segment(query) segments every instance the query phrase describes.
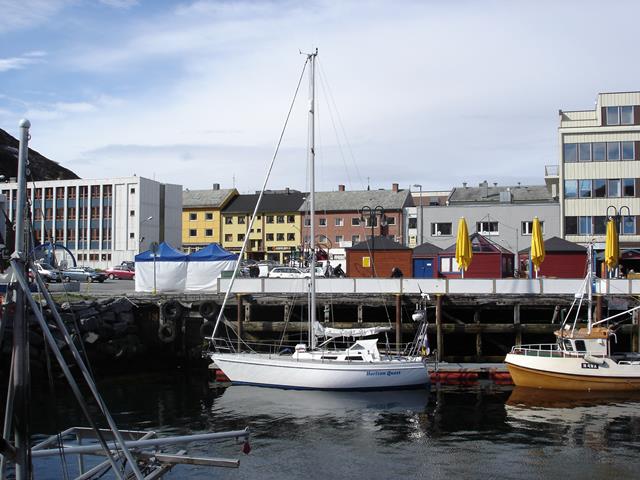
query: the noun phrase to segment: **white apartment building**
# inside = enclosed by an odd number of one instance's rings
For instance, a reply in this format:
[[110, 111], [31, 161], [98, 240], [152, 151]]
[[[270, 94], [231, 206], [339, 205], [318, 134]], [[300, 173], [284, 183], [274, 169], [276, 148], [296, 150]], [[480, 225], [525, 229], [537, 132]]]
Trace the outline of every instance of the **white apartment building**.
[[[179, 249], [181, 244], [182, 186], [162, 183], [141, 177], [134, 176], [119, 178], [63, 180], [30, 182], [27, 187], [27, 196], [30, 208], [34, 235], [36, 243], [50, 242], [64, 245], [74, 256], [79, 264], [102, 268], [133, 260], [136, 254], [149, 248], [152, 242], [166, 242]], [[17, 182], [11, 181], [0, 185], [1, 193], [7, 197], [6, 209], [11, 221], [15, 218]]]
[[426, 207], [440, 206], [444, 206], [452, 190], [444, 191], [411, 191], [413, 199], [414, 206], [406, 207], [404, 213], [406, 221], [405, 226], [404, 237], [406, 246], [413, 248], [427, 241], [427, 232], [420, 229], [421, 220], [424, 215]]
[[591, 241], [604, 242], [607, 216], [618, 212], [622, 214], [620, 226], [620, 246], [637, 246], [640, 239], [638, 220], [640, 213], [640, 92], [598, 93], [595, 109], [578, 111], [560, 111], [559, 143], [560, 159], [558, 172], [560, 183], [561, 228], [563, 237], [570, 241], [584, 243]]

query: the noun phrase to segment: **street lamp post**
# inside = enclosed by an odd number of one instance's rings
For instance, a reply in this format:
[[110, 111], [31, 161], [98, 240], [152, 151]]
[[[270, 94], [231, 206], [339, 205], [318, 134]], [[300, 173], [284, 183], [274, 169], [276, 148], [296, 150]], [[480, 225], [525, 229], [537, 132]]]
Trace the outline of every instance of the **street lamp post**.
[[[140, 230], [139, 234], [139, 244], [138, 253], [140, 253], [140, 250], [142, 242], [145, 240], [145, 237], [140, 234], [142, 233]], [[140, 223], [140, 229], [141, 231], [143, 225], [147, 222], [151, 221], [154, 217], [152, 216], [150, 216], [148, 217]]]
[[420, 194], [419, 203], [419, 244], [421, 245], [423, 242], [423, 230], [424, 226], [423, 217], [423, 206], [422, 189], [422, 185], [420, 184], [414, 184], [413, 187], [415, 188], [419, 188], [419, 196]]
[[380, 226], [382, 227], [386, 225], [385, 209], [379, 205], [373, 208], [369, 206], [364, 206], [359, 210], [361, 223], [367, 220], [368, 218], [371, 229], [371, 277], [375, 277], [375, 264], [374, 260], [375, 250], [375, 240], [374, 229], [377, 216], [380, 216]]

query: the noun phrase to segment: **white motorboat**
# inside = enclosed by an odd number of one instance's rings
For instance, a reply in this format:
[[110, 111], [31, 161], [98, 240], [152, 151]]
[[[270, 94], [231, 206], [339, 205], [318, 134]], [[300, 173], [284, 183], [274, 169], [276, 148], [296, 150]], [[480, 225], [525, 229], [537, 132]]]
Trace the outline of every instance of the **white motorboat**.
[[[296, 389], [355, 390], [401, 389], [429, 385], [429, 376], [422, 354], [427, 349], [426, 318], [423, 300], [421, 309], [413, 318], [420, 323], [413, 342], [402, 354], [380, 353], [375, 335], [391, 327], [343, 330], [323, 327], [316, 319], [316, 276], [309, 277], [310, 291], [308, 329], [308, 344], [298, 344], [293, 352], [281, 355], [252, 352], [235, 352], [229, 341], [214, 338], [223, 315], [223, 311], [237, 272], [237, 267], [232, 277], [210, 339], [213, 349], [208, 355], [233, 383]], [[310, 271], [316, 270], [315, 245], [314, 139], [315, 75], [316, 52], [307, 55], [306, 64], [310, 67], [309, 137], [309, 151], [310, 193], [309, 197], [311, 250]], [[336, 350], [329, 347], [336, 338], [358, 338], [350, 347]], [[251, 230], [264, 190], [264, 186], [248, 227]], [[249, 236], [247, 234], [240, 256], [243, 256]], [[323, 344], [316, 342], [324, 338]]]

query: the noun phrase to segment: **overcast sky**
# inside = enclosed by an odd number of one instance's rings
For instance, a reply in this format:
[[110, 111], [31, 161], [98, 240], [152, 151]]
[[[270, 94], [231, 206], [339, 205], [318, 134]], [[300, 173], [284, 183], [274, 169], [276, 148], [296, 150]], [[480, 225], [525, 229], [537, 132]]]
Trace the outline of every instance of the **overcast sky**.
[[[19, 120], [26, 116], [32, 123], [30, 146], [85, 178], [138, 175], [194, 189], [209, 188], [214, 182], [246, 193], [260, 188], [305, 60], [299, 52], [319, 48], [317, 163], [317, 190], [334, 190], [342, 183], [349, 189], [388, 188], [396, 181], [404, 188], [421, 183], [424, 189], [448, 189], [463, 182], [544, 183], [544, 165], [558, 163], [558, 110], [592, 110], [598, 92], [640, 90], [640, 64], [635, 53], [640, 2], [540, 1], [288, 1], [0, 0], [0, 127], [17, 137]], [[306, 87], [304, 83], [270, 182], [270, 188], [306, 188]]]

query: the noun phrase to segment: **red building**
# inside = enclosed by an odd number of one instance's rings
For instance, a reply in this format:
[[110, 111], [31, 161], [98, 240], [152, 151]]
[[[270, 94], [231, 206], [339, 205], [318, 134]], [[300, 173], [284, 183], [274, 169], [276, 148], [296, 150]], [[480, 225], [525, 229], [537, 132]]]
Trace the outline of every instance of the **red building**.
[[[464, 278], [501, 278], [512, 277], [514, 273], [514, 254], [506, 249], [477, 233], [470, 235], [473, 254], [472, 260], [468, 269], [464, 274]], [[456, 246], [455, 244], [438, 254], [438, 276], [446, 278], [460, 278], [461, 276], [455, 257]]]
[[[553, 237], [544, 241], [545, 251], [545, 258], [540, 267], [539, 276], [557, 278], [580, 278], [585, 277], [586, 273], [587, 259], [587, 248], [580, 245], [557, 237]], [[523, 267], [522, 270], [528, 272], [530, 247], [519, 252], [520, 262]]]
[[[386, 236], [397, 242], [403, 243], [404, 207], [413, 206], [413, 201], [409, 190], [399, 189], [398, 183], [394, 183], [391, 190], [380, 190], [346, 191], [344, 185], [339, 185], [338, 191], [328, 192], [317, 192], [315, 196], [315, 227], [316, 241], [324, 248], [332, 248], [349, 247], [364, 241], [371, 236]], [[310, 235], [310, 217], [308, 213], [309, 208], [307, 200], [300, 209], [304, 216], [303, 225], [303, 233], [305, 245], [309, 245]]]
[[390, 278], [392, 270], [398, 267], [404, 276], [410, 276], [412, 271], [412, 250], [386, 237], [377, 236], [372, 239], [370, 238], [364, 241], [346, 249], [347, 276], [357, 278], [369, 278], [373, 277], [386, 278]]

